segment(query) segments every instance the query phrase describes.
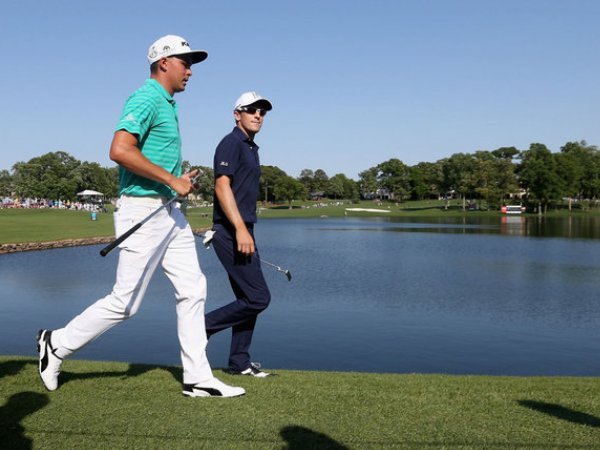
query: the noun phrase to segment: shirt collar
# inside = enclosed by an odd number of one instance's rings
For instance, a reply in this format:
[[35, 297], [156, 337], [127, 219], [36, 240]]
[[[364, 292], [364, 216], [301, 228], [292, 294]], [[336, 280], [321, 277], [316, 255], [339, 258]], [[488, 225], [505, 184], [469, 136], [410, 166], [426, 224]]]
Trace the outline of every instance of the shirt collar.
[[167, 101], [173, 105], [176, 103], [174, 99], [158, 81], [152, 78], [150, 78], [146, 80], [146, 85], [150, 86], [151, 87], [160, 93]]
[[235, 126], [233, 130], [234, 135], [239, 139], [244, 142], [248, 144], [252, 147], [258, 148], [258, 145], [252, 140], [237, 126]]

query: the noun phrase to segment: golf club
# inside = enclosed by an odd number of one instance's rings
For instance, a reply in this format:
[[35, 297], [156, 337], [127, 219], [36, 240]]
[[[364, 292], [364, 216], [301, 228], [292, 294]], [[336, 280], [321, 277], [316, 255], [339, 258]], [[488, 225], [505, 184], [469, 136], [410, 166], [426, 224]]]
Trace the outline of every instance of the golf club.
[[264, 263], [274, 268], [278, 271], [284, 273], [288, 280], [289, 281], [291, 281], [292, 277], [291, 273], [289, 270], [281, 268], [281, 267], [267, 261], [262, 258], [259, 257], [260, 260]]
[[[159, 207], [151, 213], [141, 221], [132, 227], [124, 233], [118, 238], [106, 246], [100, 251], [100, 255], [104, 257], [111, 251], [135, 232], [145, 223], [147, 222], [155, 215], [160, 211], [170, 205], [175, 201], [181, 201], [183, 200], [180, 196], [175, 196], [165, 203]], [[194, 177], [189, 180], [194, 186], [201, 173], [199, 170], [199, 173]]]
[[[271, 263], [256, 255], [255, 256], [261, 261], [266, 264], [274, 268], [278, 271], [283, 273], [291, 283], [292, 276], [290, 271], [272, 263]], [[214, 236], [215, 231], [211, 230], [207, 230], [204, 235], [202, 242], [206, 249], [210, 249], [210, 244]]]

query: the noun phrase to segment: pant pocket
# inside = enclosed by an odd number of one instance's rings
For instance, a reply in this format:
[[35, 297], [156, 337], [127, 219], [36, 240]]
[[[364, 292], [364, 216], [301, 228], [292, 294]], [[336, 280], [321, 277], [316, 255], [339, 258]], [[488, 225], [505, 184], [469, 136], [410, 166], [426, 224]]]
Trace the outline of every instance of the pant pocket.
[[152, 206], [142, 205], [134, 204], [136, 205], [128, 204], [124, 204], [115, 212], [114, 217], [115, 233], [116, 237], [120, 236], [136, 224], [140, 222], [151, 213], [155, 210]]

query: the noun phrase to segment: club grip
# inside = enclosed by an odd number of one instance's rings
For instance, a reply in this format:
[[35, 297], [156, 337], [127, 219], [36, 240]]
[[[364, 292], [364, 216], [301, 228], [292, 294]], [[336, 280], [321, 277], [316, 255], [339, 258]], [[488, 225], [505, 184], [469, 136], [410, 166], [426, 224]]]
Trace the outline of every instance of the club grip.
[[138, 223], [118, 238], [105, 247], [100, 251], [100, 255], [104, 257], [105, 256], [112, 250], [126, 239], [138, 229], [142, 226], [142, 223]]

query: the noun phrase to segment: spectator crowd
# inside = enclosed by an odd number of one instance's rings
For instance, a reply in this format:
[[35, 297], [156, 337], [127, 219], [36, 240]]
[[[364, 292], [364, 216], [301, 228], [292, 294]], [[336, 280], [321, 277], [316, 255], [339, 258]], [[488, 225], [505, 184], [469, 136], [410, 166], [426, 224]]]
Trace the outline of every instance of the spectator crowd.
[[95, 212], [105, 211], [103, 204], [95, 202], [84, 201], [56, 200], [35, 198], [3, 197], [0, 206], [2, 208], [40, 209], [48, 208]]

